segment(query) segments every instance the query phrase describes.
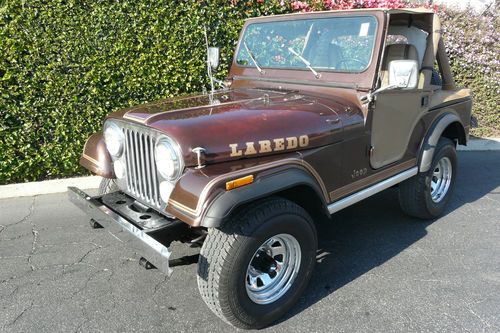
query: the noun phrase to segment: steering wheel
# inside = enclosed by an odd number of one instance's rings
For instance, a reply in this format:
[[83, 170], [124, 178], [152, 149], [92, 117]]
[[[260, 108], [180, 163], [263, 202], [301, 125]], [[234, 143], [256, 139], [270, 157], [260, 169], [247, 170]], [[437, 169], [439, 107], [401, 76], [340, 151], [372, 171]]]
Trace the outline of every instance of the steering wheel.
[[359, 68], [354, 68], [355, 69], [363, 69], [366, 67], [366, 63], [358, 59], [354, 58], [346, 59], [347, 58], [339, 60], [336, 64], [336, 68], [341, 69], [347, 70], [350, 69], [354, 69], [352, 68], [348, 68], [344, 65], [350, 63], [354, 64], [354, 67], [359, 64]]

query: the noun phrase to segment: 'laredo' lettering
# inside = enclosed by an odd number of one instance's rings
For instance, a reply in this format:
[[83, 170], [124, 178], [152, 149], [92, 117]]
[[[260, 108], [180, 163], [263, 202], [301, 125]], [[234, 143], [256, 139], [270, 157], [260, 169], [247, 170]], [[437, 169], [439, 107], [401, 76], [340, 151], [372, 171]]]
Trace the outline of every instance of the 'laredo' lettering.
[[237, 157], [250, 155], [254, 155], [258, 153], [267, 153], [277, 151], [281, 151], [295, 149], [299, 147], [301, 148], [309, 146], [309, 139], [308, 135], [301, 135], [303, 136], [295, 137], [277, 138], [270, 140], [261, 140], [256, 143], [254, 142], [246, 142], [244, 147], [240, 147], [238, 143], [228, 144], [231, 150], [230, 157]]

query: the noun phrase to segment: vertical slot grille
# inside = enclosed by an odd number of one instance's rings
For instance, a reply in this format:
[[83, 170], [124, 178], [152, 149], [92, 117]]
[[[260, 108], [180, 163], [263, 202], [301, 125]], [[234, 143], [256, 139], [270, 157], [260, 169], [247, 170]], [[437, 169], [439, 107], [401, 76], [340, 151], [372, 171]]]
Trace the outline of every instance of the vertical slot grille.
[[140, 132], [134, 129], [124, 128], [125, 142], [125, 155], [127, 171], [127, 191], [133, 196], [156, 208], [160, 208], [159, 189], [159, 185], [157, 181], [157, 174], [156, 165], [154, 159], [154, 152], [155, 140], [151, 135]]

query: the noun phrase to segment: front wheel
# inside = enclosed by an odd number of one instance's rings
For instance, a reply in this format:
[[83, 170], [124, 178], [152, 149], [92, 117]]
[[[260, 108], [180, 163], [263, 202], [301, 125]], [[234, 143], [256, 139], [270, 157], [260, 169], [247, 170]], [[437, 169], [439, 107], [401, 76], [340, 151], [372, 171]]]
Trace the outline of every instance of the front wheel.
[[454, 142], [447, 138], [442, 137], [436, 146], [431, 167], [428, 172], [423, 172], [401, 183], [399, 187], [399, 199], [401, 207], [406, 214], [423, 219], [431, 219], [436, 218], [442, 215], [454, 189], [457, 171], [457, 156]]
[[201, 296], [210, 309], [223, 320], [236, 327], [248, 329], [264, 327], [275, 321], [284, 314], [294, 305], [305, 289], [311, 276], [316, 257], [317, 237], [314, 223], [304, 209], [292, 202], [281, 198], [269, 198], [254, 206], [241, 211], [233, 218], [227, 221], [219, 229], [210, 229], [201, 251], [198, 267], [198, 285]]

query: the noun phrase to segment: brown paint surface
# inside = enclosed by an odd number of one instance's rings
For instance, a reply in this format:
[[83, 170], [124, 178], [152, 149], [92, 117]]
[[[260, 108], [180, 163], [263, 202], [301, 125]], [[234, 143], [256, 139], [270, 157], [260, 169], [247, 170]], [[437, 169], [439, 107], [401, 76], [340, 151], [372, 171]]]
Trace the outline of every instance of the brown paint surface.
[[113, 178], [115, 177], [112, 165], [111, 157], [108, 152], [105, 145], [103, 136], [101, 132], [91, 135], [86, 141], [82, 155], [80, 159], [80, 165], [81, 165], [88, 170], [97, 175], [106, 178]]
[[[266, 89], [253, 89], [241, 88], [219, 93], [213, 97], [219, 101], [211, 105], [207, 95], [194, 96], [180, 100], [181, 105], [169, 100], [156, 102], [112, 113], [108, 118], [133, 121], [158, 130], [175, 139], [180, 145], [186, 166], [196, 165], [196, 158], [191, 149], [202, 146], [206, 150], [203, 157], [204, 164], [212, 164], [246, 157], [251, 154], [261, 156], [293, 150], [318, 147], [332, 144], [341, 140], [342, 124], [344, 119], [348, 125], [352, 123], [352, 109], [358, 110], [358, 115], [361, 115], [360, 108], [343, 96], [331, 96], [327, 98], [318, 94], [277, 91]], [[363, 117], [357, 117], [357, 121], [361, 122]], [[356, 93], [351, 90], [351, 95]]]

